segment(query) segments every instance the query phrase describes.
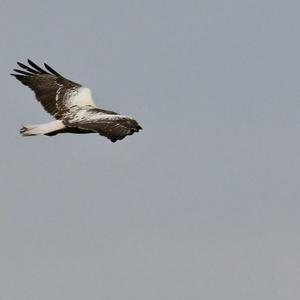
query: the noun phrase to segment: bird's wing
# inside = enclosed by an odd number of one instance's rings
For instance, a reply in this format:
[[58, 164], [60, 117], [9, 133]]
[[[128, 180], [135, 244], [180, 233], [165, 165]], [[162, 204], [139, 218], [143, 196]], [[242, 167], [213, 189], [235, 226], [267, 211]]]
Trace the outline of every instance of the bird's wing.
[[75, 105], [81, 106], [88, 105], [96, 106], [95, 105], [92, 98], [90, 89], [82, 86], [65, 78], [45, 63], [44, 65], [46, 70], [43, 69], [28, 59], [28, 66], [18, 62], [18, 64], [23, 70], [14, 69], [15, 74], [10, 74], [16, 77], [19, 81], [33, 90], [38, 101], [41, 103], [45, 110], [57, 119], [60, 119], [63, 113], [67, 111], [71, 107]]
[[139, 131], [142, 127], [132, 118], [114, 113], [110, 114], [102, 113], [100, 109], [94, 108], [87, 110], [83, 109], [79, 109], [75, 114], [71, 114], [70, 117], [64, 118], [64, 123], [66, 126], [79, 128], [85, 130], [90, 130], [98, 133], [103, 136], [107, 137], [109, 139], [113, 142], [116, 142], [117, 140], [121, 140], [127, 136]]

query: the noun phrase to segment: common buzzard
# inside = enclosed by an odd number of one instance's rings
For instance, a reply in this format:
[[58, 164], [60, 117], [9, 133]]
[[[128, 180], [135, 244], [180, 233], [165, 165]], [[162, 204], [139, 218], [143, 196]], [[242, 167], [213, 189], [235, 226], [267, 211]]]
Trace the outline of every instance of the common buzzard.
[[97, 108], [92, 98], [90, 89], [79, 84], [69, 80], [61, 75], [45, 63], [45, 70], [38, 66], [30, 60], [28, 60], [28, 66], [19, 62], [17, 63], [23, 70], [14, 69], [15, 74], [11, 74], [24, 84], [33, 90], [37, 99], [48, 113], [52, 115], [56, 120], [48, 123], [43, 124], [23, 126], [19, 132], [24, 136], [31, 136], [42, 135], [53, 136], [62, 133], [75, 133], [79, 134], [90, 133], [97, 133], [106, 137], [113, 142], [120, 140], [142, 129], [135, 119], [131, 117], [119, 114], [115, 112]]

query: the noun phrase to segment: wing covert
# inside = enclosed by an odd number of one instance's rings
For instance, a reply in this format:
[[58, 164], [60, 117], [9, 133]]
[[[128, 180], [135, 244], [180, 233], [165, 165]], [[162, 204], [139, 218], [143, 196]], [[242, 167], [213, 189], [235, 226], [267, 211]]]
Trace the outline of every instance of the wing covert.
[[96, 108], [91, 108], [87, 109], [83, 108], [79, 108], [77, 109], [71, 110], [69, 115], [64, 118], [64, 124], [69, 127], [74, 127], [82, 129], [96, 132], [103, 136], [107, 137], [109, 139], [113, 142], [124, 139], [127, 135], [131, 135], [143, 128], [137, 123], [137, 121], [130, 117], [118, 114], [114, 112], [108, 113], [103, 113], [103, 110]]
[[60, 119], [63, 113], [69, 109], [72, 105], [94, 105], [89, 88], [83, 87], [79, 84], [69, 80], [64, 77], [48, 65], [44, 64], [46, 70], [45, 70], [38, 66], [30, 60], [28, 60], [29, 66], [21, 63], [16, 63], [24, 70], [14, 69], [15, 74], [10, 74], [15, 77], [23, 84], [33, 90], [38, 101], [41, 103], [45, 110], [57, 119]]

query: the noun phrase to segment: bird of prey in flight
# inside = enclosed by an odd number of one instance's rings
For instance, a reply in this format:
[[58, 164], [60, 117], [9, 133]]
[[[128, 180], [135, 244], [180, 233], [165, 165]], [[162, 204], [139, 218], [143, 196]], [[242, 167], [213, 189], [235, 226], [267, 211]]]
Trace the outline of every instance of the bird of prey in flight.
[[115, 142], [142, 129], [136, 120], [131, 117], [119, 114], [115, 112], [97, 108], [92, 98], [90, 89], [79, 84], [71, 81], [61, 75], [48, 65], [44, 63], [45, 70], [38, 66], [30, 60], [28, 60], [28, 66], [19, 62], [17, 63], [23, 70], [14, 69], [15, 74], [10, 74], [15, 77], [23, 84], [33, 90], [37, 99], [42, 105], [46, 111], [52, 115], [56, 120], [48, 123], [24, 126], [20, 129], [20, 133], [24, 136], [31, 136], [42, 135], [53, 136], [62, 133], [75, 133], [79, 134], [90, 133], [97, 133], [108, 138], [110, 141]]

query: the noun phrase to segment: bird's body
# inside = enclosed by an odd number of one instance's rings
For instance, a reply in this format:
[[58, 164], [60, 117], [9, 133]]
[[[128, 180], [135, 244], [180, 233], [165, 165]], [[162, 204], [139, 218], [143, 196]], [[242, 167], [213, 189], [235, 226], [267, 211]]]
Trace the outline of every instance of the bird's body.
[[46, 71], [41, 68], [28, 59], [29, 67], [19, 62], [18, 65], [25, 70], [13, 70], [18, 74], [11, 74], [24, 84], [33, 90], [37, 99], [42, 105], [46, 111], [52, 115], [56, 120], [49, 123], [27, 126], [23, 126], [19, 132], [24, 136], [44, 135], [51, 136], [62, 133], [77, 133], [81, 134], [88, 133], [97, 133], [108, 138], [113, 142], [117, 141], [142, 129], [135, 119], [115, 112], [97, 108], [92, 98], [90, 89], [82, 86], [65, 78], [46, 64], [45, 65]]

